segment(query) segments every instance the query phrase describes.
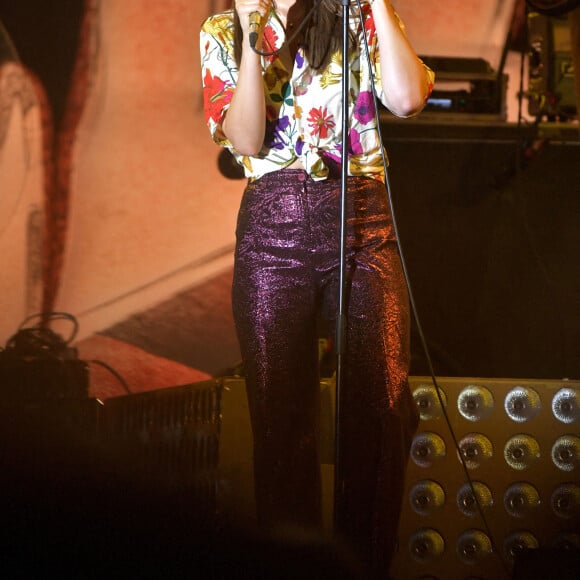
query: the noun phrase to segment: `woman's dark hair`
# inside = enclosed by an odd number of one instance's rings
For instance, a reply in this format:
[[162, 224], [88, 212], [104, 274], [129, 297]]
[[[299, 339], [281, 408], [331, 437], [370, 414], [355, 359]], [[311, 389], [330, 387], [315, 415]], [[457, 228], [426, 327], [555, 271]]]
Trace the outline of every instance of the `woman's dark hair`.
[[[313, 15], [303, 29], [299, 41], [304, 48], [308, 60], [314, 70], [319, 71], [325, 68], [331, 55], [341, 48], [342, 30], [340, 14], [340, 3], [336, 0], [301, 0], [304, 6], [307, 15], [316, 3], [319, 7], [318, 10], [314, 10]], [[241, 60], [242, 44], [242, 31], [237, 12], [234, 9], [234, 53], [238, 66]]]

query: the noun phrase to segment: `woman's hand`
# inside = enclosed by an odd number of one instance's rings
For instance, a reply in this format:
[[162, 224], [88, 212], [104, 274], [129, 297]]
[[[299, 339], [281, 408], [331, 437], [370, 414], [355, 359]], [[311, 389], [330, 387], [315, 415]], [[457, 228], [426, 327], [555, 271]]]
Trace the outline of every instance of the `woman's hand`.
[[[263, 25], [272, 5], [272, 0], [235, 0], [235, 8], [238, 14], [244, 37], [244, 45], [247, 46], [246, 42], [250, 32], [259, 32], [260, 37], [263, 30]], [[250, 30], [250, 16], [254, 13], [259, 13], [262, 18], [262, 26], [260, 31]]]

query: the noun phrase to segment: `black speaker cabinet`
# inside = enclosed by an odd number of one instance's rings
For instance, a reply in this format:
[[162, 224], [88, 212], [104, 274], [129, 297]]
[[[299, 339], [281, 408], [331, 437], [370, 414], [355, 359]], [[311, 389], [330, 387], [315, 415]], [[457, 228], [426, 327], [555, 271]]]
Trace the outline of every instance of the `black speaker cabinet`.
[[[545, 124], [537, 130], [506, 123], [486, 123], [474, 118], [444, 122], [445, 114], [402, 121], [383, 122], [382, 129], [390, 161], [390, 181], [399, 231], [416, 302], [437, 375], [457, 377], [553, 378], [557, 377], [580, 378], [580, 359], [577, 346], [580, 340], [580, 270], [577, 266], [577, 250], [580, 246], [580, 181], [577, 176], [580, 157], [578, 126], [570, 127], [570, 140], [563, 136], [565, 124]], [[417, 334], [412, 341], [412, 376], [430, 374]]]

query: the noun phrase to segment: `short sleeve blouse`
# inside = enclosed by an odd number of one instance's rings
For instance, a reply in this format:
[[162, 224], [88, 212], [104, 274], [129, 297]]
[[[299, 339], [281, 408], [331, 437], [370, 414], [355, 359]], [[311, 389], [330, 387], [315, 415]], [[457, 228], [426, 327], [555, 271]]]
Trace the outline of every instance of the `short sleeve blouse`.
[[[206, 121], [215, 142], [229, 149], [250, 179], [256, 179], [267, 173], [287, 167], [298, 158], [314, 180], [327, 178], [329, 160], [340, 162], [342, 154], [342, 51], [332, 55], [325, 69], [317, 73], [312, 69], [302, 48], [298, 47], [292, 70], [287, 70], [282, 60], [276, 56], [262, 56], [263, 76], [267, 115], [266, 137], [261, 151], [256, 156], [245, 156], [238, 153], [223, 133], [222, 124], [237, 83], [238, 71], [234, 56], [233, 39], [234, 30], [233, 11], [229, 10], [210, 17], [202, 24], [201, 43], [202, 75]], [[349, 55], [350, 86], [349, 111], [349, 174], [383, 179], [383, 162], [372, 91], [374, 90], [379, 100], [386, 105], [381, 84], [377, 36], [371, 10], [367, 4], [363, 4], [363, 13], [350, 18], [351, 32], [358, 41]], [[271, 11], [264, 32], [264, 46], [280, 47], [284, 38], [284, 30], [275, 13]], [[365, 57], [367, 44], [369, 49], [369, 59]]]

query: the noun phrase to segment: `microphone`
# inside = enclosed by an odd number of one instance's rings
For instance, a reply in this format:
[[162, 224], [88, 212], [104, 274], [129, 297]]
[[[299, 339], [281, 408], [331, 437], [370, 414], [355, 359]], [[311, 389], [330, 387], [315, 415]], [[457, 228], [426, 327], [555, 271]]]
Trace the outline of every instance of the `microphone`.
[[260, 31], [262, 16], [258, 11], [255, 11], [249, 14], [249, 43], [251, 48], [255, 49], [257, 44], [259, 29]]

